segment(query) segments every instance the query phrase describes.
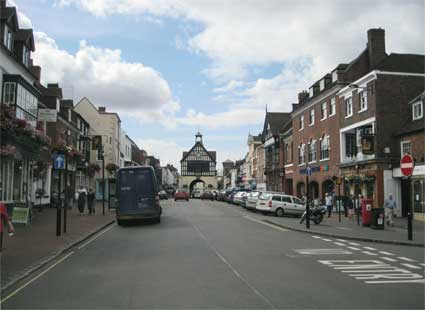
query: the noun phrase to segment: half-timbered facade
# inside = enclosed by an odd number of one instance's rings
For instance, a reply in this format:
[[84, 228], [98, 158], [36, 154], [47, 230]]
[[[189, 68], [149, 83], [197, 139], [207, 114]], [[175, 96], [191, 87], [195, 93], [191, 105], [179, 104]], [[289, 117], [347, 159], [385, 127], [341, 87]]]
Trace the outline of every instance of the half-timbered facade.
[[203, 144], [201, 133], [197, 133], [194, 146], [187, 152], [183, 152], [181, 163], [181, 170], [180, 187], [188, 188], [191, 192], [196, 183], [203, 183], [205, 189], [209, 188], [210, 189], [217, 188], [216, 154], [216, 151], [208, 151]]

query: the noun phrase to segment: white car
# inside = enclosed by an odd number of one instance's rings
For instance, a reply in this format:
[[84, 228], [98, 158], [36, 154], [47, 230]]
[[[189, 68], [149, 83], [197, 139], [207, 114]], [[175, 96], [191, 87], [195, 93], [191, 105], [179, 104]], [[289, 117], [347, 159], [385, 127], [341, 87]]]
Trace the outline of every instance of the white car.
[[256, 206], [258, 201], [258, 199], [262, 193], [262, 192], [257, 191], [253, 191], [253, 192], [248, 193], [246, 203], [245, 205], [246, 209], [251, 210], [256, 210]]
[[244, 191], [240, 191], [235, 194], [233, 201], [234, 204], [244, 206], [244, 205], [246, 201], [247, 194], [249, 194], [248, 192]]
[[200, 199], [201, 197], [201, 193], [202, 195], [201, 191], [197, 190], [195, 190], [192, 194], [192, 198], [196, 198]]
[[281, 193], [268, 193], [266, 192], [261, 194], [257, 202], [256, 210], [261, 212], [265, 214], [268, 213], [272, 213], [280, 217], [284, 215], [291, 215], [302, 216], [302, 215], [306, 208], [305, 204], [299, 198], [288, 195]]

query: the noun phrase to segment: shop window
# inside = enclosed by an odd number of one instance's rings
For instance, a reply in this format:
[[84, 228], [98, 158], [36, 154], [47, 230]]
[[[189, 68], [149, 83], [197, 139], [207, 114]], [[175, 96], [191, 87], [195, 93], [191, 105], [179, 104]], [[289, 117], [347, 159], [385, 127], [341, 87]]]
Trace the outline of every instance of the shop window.
[[410, 154], [411, 152], [411, 142], [409, 141], [401, 141], [401, 157], [405, 154]]

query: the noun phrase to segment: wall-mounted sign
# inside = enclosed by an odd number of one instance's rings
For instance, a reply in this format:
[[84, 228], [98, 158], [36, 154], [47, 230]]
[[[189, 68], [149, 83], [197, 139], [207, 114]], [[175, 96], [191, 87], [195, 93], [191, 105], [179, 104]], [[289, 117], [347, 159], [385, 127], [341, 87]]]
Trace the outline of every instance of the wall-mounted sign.
[[29, 208], [21, 207], [14, 207], [13, 210], [12, 217], [12, 221], [13, 223], [22, 224], [28, 224], [29, 216]]
[[38, 121], [49, 122], [56, 122], [57, 120], [57, 110], [55, 109], [38, 109]]
[[371, 134], [363, 134], [361, 137], [362, 153], [365, 155], [370, 155], [374, 154], [374, 140], [375, 136]]

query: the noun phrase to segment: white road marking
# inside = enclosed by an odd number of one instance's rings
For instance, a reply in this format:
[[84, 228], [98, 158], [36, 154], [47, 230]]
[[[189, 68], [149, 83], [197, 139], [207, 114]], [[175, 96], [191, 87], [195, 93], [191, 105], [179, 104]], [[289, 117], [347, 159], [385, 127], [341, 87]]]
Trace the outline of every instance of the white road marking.
[[332, 242], [332, 240], [324, 238], [322, 238], [323, 241]]
[[356, 250], [360, 250], [360, 248], [350, 246], [346, 248], [348, 248], [349, 249], [354, 250], [358, 251]]
[[409, 258], [403, 257], [398, 257], [398, 259], [410, 262], [414, 262], [416, 261]]
[[259, 220], [249, 217], [250, 216], [245, 216], [243, 217], [251, 221], [262, 224], [263, 225], [273, 228], [280, 231], [284, 231], [286, 232], [290, 230], [283, 228], [267, 223], [262, 221], [263, 220]]
[[370, 247], [363, 247], [364, 249], [371, 250], [378, 250], [376, 248]]
[[338, 255], [353, 254], [353, 253], [344, 249], [339, 248], [331, 249], [326, 249], [321, 248], [317, 249], [294, 249], [294, 251], [300, 254], [307, 255]]
[[312, 237], [317, 239], [321, 239], [321, 237], [319, 236], [313, 235]]
[[338, 270], [345, 274], [358, 280], [362, 280], [367, 284], [376, 284], [399, 283], [425, 283], [423, 275], [413, 273], [409, 270], [397, 267], [384, 263], [379, 260], [319, 260], [319, 262], [335, 270]]
[[380, 254], [389, 255], [389, 256], [393, 256], [394, 254], [389, 252], [383, 251], [379, 251]]
[[360, 244], [352, 242], [351, 242], [348, 244], [355, 246], [360, 246]]
[[332, 242], [336, 245], [341, 246], [345, 246], [346, 244], [338, 242]]
[[224, 264], [228, 266], [228, 268], [232, 271], [234, 275], [238, 278], [248, 287], [267, 304], [273, 309], [277, 309], [276, 308], [267, 297], [266, 297], [259, 291], [246, 280], [223, 256], [215, 247], [210, 244], [201, 231], [197, 226], [192, 223], [191, 223], [194, 228], [198, 233], [201, 237], [203, 239], [206, 241], [207, 245], [220, 259]]
[[425, 266], [425, 263], [421, 263], [420, 265]]
[[373, 256], [377, 256], [378, 254], [372, 252], [366, 251], [362, 251], [363, 254], [372, 255]]
[[72, 251], [65, 256], [63, 257], [48, 268], [29, 281], [24, 284], [6, 297], [0, 301], [0, 305], [15, 295], [30, 284], [48, 272], [56, 266], [62, 262], [74, 253], [74, 251]]
[[382, 257], [380, 258], [391, 262], [397, 262], [397, 260], [392, 258], [386, 257]]
[[110, 226], [110, 227], [101, 232], [93, 238], [89, 240], [77, 248], [80, 250], [81, 249], [99, 237], [114, 227], [115, 226]]
[[414, 269], [422, 269], [422, 268], [411, 264], [405, 263], [400, 264], [402, 265], [409, 268]]
[[346, 240], [342, 239], [336, 239], [337, 241], [342, 242], [348, 242]]

